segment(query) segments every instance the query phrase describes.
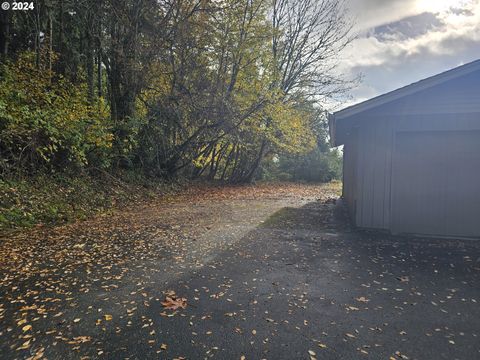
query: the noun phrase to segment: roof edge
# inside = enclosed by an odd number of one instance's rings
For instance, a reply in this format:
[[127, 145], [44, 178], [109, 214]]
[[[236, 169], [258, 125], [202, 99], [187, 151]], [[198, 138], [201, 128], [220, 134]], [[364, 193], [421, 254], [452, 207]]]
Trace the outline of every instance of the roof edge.
[[333, 113], [336, 120], [340, 120], [379, 106], [415, 93], [432, 87], [453, 79], [463, 76], [480, 69], [480, 59], [446, 71], [400, 88], [346, 108]]

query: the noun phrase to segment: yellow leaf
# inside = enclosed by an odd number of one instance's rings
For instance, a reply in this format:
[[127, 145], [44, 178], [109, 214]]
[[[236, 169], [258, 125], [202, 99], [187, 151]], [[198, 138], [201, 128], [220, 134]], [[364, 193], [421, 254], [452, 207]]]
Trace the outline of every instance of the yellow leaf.
[[111, 321], [112, 319], [112, 315], [108, 314], [105, 314], [104, 317], [106, 321]]
[[32, 326], [30, 325], [25, 325], [22, 329], [22, 331], [26, 332], [27, 331], [31, 330], [32, 328]]
[[30, 341], [32, 340], [29, 340], [25, 342], [18, 348], [16, 349], [19, 350], [28, 349], [30, 345]]

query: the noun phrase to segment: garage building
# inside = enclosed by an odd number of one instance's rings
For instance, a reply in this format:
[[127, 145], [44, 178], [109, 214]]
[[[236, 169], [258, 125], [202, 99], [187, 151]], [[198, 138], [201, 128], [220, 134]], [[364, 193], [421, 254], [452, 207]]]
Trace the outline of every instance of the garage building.
[[344, 145], [343, 195], [355, 225], [361, 228], [387, 230], [393, 233], [425, 234], [452, 237], [480, 237], [480, 60], [478, 60], [337, 112], [331, 116], [329, 123], [332, 142], [335, 146]]

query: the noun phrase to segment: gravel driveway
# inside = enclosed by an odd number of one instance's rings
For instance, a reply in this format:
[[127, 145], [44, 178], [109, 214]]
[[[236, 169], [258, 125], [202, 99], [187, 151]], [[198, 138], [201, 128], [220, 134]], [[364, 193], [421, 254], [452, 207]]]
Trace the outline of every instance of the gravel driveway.
[[338, 185], [265, 184], [256, 186], [192, 189], [183, 195], [88, 221], [50, 229], [37, 229], [4, 236], [0, 243], [0, 358], [99, 359], [474, 359], [480, 358], [480, 242], [399, 237], [357, 232], [350, 227], [338, 197]]

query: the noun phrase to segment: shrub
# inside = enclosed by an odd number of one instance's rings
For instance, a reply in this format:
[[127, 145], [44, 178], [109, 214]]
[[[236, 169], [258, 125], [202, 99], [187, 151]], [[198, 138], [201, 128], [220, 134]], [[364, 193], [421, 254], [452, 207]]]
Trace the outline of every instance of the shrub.
[[342, 160], [341, 155], [337, 149], [331, 150], [327, 149], [322, 151], [320, 148], [318, 148], [304, 155], [280, 155], [270, 160], [262, 170], [262, 179], [269, 180], [294, 181], [321, 182], [325, 183], [334, 180], [341, 179], [342, 173]]
[[64, 168], [68, 167], [77, 168], [92, 163], [97, 166], [104, 166], [109, 160], [109, 154], [113, 138], [109, 126], [109, 112], [102, 99], [95, 104], [88, 103], [85, 83], [75, 84], [47, 69], [36, 68], [32, 53], [27, 52], [20, 55], [15, 63], [7, 63], [0, 69], [2, 76], [0, 83], [0, 155], [2, 161], [0, 165], [3, 175], [6, 171], [25, 170], [32, 172], [48, 167]]

